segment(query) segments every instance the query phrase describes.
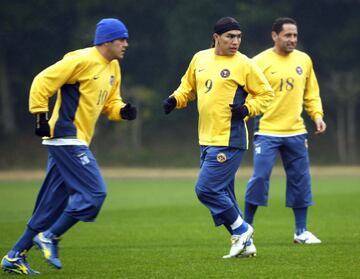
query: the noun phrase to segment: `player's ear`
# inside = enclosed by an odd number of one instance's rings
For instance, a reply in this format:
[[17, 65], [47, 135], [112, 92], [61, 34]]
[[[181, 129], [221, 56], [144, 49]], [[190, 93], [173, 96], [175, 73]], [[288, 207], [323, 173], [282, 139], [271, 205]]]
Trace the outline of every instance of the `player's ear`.
[[213, 45], [215, 48], [218, 43], [218, 40], [220, 36], [219, 34], [215, 33], [213, 33]]
[[275, 32], [273, 31], [271, 32], [272, 40], [275, 42], [278, 36], [279, 35]]

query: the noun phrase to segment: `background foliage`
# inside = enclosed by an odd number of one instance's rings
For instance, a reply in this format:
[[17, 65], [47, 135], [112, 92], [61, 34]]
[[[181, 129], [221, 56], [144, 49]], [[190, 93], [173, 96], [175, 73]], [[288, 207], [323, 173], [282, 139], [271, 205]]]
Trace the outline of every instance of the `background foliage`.
[[[103, 118], [99, 122], [92, 147], [101, 165], [184, 166], [196, 166], [198, 161], [196, 104], [192, 104], [185, 110], [176, 112], [166, 117], [162, 114], [161, 101], [176, 88], [193, 54], [210, 46], [213, 23], [221, 17], [229, 15], [239, 19], [244, 35], [240, 51], [251, 57], [264, 49], [272, 46], [270, 31], [273, 20], [280, 16], [291, 16], [297, 20], [299, 27], [299, 49], [306, 51], [312, 57], [320, 85], [328, 131], [324, 137], [314, 137], [312, 123], [308, 123], [312, 162], [318, 164], [359, 164], [359, 151], [356, 140], [359, 136], [360, 86], [359, 73], [360, 19], [358, 15], [360, 10], [360, 0], [276, 1], [255, 0], [249, 1], [174, 0], [136, 1], [125, 0], [108, 3], [99, 0], [11, 1], [5, 0], [0, 2], [0, 152], [0, 168], [32, 167], [41, 165], [47, 153], [33, 134], [34, 119], [28, 112], [28, 94], [32, 79], [41, 70], [60, 59], [66, 52], [91, 45], [96, 24], [102, 17], [116, 17], [125, 21], [130, 33], [130, 45], [125, 58], [121, 63], [123, 75], [122, 94], [125, 100], [137, 104], [140, 111], [139, 119], [130, 123], [113, 124]], [[244, 163], [250, 164], [251, 156], [249, 152]]]

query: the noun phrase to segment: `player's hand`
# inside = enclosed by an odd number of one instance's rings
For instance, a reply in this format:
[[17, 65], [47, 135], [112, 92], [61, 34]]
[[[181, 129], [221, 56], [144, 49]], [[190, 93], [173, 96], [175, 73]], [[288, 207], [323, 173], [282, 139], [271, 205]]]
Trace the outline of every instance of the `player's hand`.
[[172, 97], [169, 97], [163, 101], [163, 107], [165, 114], [168, 114], [175, 108], [177, 103], [175, 97], [171, 96]]
[[327, 127], [325, 122], [324, 122], [322, 118], [316, 118], [314, 121], [316, 130], [315, 133], [316, 134], [321, 134], [325, 132], [326, 131], [326, 127]]
[[129, 103], [127, 103], [122, 109], [121, 107], [120, 114], [122, 119], [128, 120], [132, 120], [136, 119], [137, 113], [137, 109]]
[[48, 113], [39, 113], [37, 114], [36, 115], [36, 121], [35, 134], [41, 137], [50, 137], [50, 127], [48, 123]]
[[234, 120], [241, 120], [245, 118], [249, 113], [248, 109], [245, 105], [237, 104], [230, 104], [232, 115]]

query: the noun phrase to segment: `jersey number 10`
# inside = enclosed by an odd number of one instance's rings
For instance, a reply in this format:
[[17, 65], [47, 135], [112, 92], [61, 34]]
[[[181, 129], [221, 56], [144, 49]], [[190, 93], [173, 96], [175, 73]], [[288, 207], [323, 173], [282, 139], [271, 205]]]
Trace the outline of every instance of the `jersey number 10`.
[[107, 98], [108, 92], [107, 90], [100, 90], [97, 102], [97, 105], [103, 105], [105, 102]]

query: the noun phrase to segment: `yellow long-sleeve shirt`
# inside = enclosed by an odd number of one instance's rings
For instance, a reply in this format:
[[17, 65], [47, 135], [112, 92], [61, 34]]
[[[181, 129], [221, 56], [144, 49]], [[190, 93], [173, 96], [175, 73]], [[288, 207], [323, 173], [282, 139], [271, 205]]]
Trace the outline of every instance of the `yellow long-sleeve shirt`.
[[[232, 119], [232, 114], [229, 104], [245, 104], [249, 111], [249, 116], [253, 116], [263, 113], [271, 101], [274, 93], [268, 82], [257, 65], [250, 59], [244, 55], [238, 52], [232, 56], [220, 56], [215, 54], [215, 49], [212, 48], [198, 52], [194, 55], [184, 76], [182, 77], [180, 85], [172, 95], [176, 98], [178, 109], [186, 107], [188, 102], [197, 98], [197, 104], [199, 115], [199, 119], [198, 128], [200, 145], [224, 146], [228, 146], [247, 149], [248, 145], [248, 140], [247, 129], [245, 121]], [[251, 94], [253, 98], [246, 100], [247, 94]]]
[[304, 121], [301, 115], [304, 107], [308, 114], [313, 120], [318, 117], [323, 117], [323, 112], [318, 83], [313, 68], [311, 59], [306, 53], [296, 50], [286, 56], [282, 56], [274, 52], [273, 49], [267, 49], [253, 58], [259, 66], [268, 80], [275, 93], [274, 99], [262, 116], [257, 117], [255, 124], [255, 134], [281, 136], [285, 136], [301, 134], [306, 132]]
[[91, 47], [74, 51], [65, 55], [63, 59], [44, 70], [35, 77], [31, 87], [29, 101], [29, 109], [31, 113], [49, 112], [49, 98], [57, 92], [57, 99], [49, 123], [51, 131], [51, 138], [76, 138], [84, 141], [88, 144], [90, 144], [98, 117], [102, 112], [106, 114], [110, 120], [118, 121], [121, 119], [120, 114], [120, 109], [125, 105], [120, 96], [120, 89], [121, 79], [120, 66], [118, 60], [109, 61], [104, 58], [95, 47]]

